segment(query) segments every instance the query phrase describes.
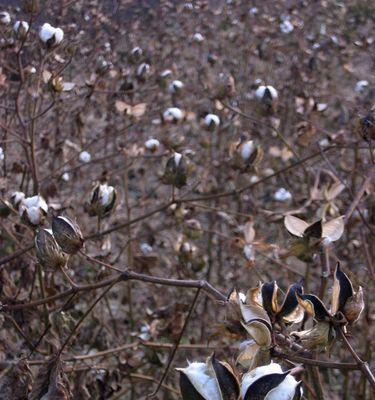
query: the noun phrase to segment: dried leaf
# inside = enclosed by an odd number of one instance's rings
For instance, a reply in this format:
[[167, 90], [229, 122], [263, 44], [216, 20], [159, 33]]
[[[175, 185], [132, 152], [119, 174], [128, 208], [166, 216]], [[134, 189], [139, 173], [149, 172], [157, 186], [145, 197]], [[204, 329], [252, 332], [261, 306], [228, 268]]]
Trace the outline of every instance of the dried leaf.
[[72, 395], [70, 390], [68, 381], [63, 370], [61, 362], [59, 358], [53, 357], [51, 359], [40, 367], [36, 377], [30, 394], [27, 400], [72, 400]]
[[345, 188], [345, 185], [344, 185], [339, 181], [335, 183], [326, 191], [325, 196], [327, 201], [331, 201], [335, 199]]
[[19, 362], [11, 366], [7, 370], [3, 371], [0, 380], [0, 400], [25, 400], [27, 397], [32, 378], [31, 372], [27, 363], [25, 360], [20, 360]]
[[253, 228], [254, 222], [251, 220], [247, 222], [244, 227], [244, 234], [245, 242], [249, 244], [253, 242], [255, 237], [255, 231], [254, 226]]

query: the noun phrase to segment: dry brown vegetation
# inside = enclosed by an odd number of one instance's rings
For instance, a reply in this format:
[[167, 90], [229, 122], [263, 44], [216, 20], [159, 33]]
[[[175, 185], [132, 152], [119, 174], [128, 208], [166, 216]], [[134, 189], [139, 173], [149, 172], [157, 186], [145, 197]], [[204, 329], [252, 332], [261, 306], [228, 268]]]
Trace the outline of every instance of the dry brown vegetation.
[[[304, 399], [372, 399], [374, 395], [374, 286], [375, 282], [374, 111], [374, 4], [367, 0], [329, 1], [192, 1], [43, 1], [0, 1], [0, 12], [9, 12], [0, 16], [0, 258], [0, 400], [102, 399], [181, 398], [178, 368], [186, 365], [186, 360], [204, 362], [210, 354], [231, 364], [239, 381], [246, 370], [273, 360], [292, 370], [302, 382]], [[270, 290], [279, 300], [272, 306], [254, 290], [248, 293], [245, 305], [236, 294], [274, 280], [282, 291]], [[39, 28], [46, 22], [63, 30], [64, 37], [46, 27], [47, 41], [39, 37]], [[283, 296], [294, 283], [291, 304], [286, 311], [282, 306]], [[300, 332], [319, 326], [318, 340]], [[238, 357], [253, 337], [251, 357]], [[317, 311], [320, 305], [306, 294], [319, 296], [328, 312]], [[56, 216], [68, 216], [77, 226], [58, 220]], [[256, 90], [263, 85], [273, 86], [268, 91]], [[53, 236], [42, 229], [53, 227]]]

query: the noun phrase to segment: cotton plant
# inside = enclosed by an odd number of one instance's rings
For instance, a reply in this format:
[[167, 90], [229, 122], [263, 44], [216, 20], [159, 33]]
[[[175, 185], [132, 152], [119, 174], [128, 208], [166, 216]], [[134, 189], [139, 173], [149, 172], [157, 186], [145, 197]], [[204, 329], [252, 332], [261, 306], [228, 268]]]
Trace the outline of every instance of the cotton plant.
[[283, 372], [282, 367], [276, 363], [271, 363], [251, 370], [244, 374], [240, 381], [239, 373], [232, 368], [229, 364], [218, 360], [213, 355], [208, 358], [206, 362], [194, 362], [188, 363], [188, 367], [176, 369], [180, 372], [180, 384], [182, 399], [187, 400], [197, 399], [210, 400], [253, 400], [261, 399], [274, 400], [296, 400], [302, 398], [303, 392], [300, 381], [297, 381], [292, 374], [299, 371], [297, 369]]

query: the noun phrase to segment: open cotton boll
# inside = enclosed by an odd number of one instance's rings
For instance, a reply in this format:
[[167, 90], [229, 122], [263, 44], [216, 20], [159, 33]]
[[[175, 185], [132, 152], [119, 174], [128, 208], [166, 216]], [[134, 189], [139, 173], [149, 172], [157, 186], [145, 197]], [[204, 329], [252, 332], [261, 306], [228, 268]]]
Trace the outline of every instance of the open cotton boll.
[[270, 364], [263, 366], [258, 367], [244, 374], [241, 385], [241, 397], [244, 398], [249, 387], [252, 384], [258, 379], [266, 375], [271, 374], [278, 373], [283, 373], [281, 366], [279, 364], [271, 362]]
[[145, 146], [147, 150], [149, 150], [153, 152], [157, 150], [159, 148], [160, 144], [160, 143], [157, 139], [151, 138], [145, 142]]
[[287, 34], [292, 32], [294, 29], [294, 27], [291, 22], [287, 19], [285, 19], [280, 25], [280, 29], [283, 33]]
[[36, 196], [29, 197], [22, 200], [22, 205], [26, 208], [30, 208], [35, 207], [39, 208], [45, 212], [47, 213], [48, 211], [48, 206], [45, 200], [39, 195], [34, 195]]
[[63, 30], [60, 28], [56, 28], [51, 25], [48, 23], [44, 23], [40, 29], [39, 32], [39, 37], [42, 42], [47, 44], [51, 43], [51, 45], [58, 45], [63, 40], [64, 34]]
[[272, 100], [274, 100], [278, 98], [278, 93], [276, 89], [272, 86], [268, 85], [266, 86], [262, 85], [258, 87], [256, 91], [256, 97], [261, 100], [265, 98], [266, 97], [268, 93], [270, 95]]
[[175, 154], [174, 152], [174, 161], [177, 168], [180, 163], [182, 156], [181, 154], [176, 152]]
[[1, 146], [0, 148], [0, 161], [3, 161], [5, 157], [3, 148]]
[[173, 94], [173, 93], [177, 93], [179, 91], [183, 89], [184, 85], [182, 81], [178, 80], [175, 80], [171, 82], [168, 87], [168, 91]]
[[25, 194], [23, 192], [15, 191], [11, 196], [11, 201], [14, 206], [15, 207], [17, 208], [21, 201], [25, 198]]
[[194, 362], [189, 364], [187, 368], [182, 368], [178, 370], [184, 373], [188, 378], [194, 387], [202, 397], [206, 400], [221, 400], [221, 395], [219, 387], [217, 381], [214, 376], [211, 376], [207, 367], [205, 363], [198, 362]]
[[13, 27], [14, 32], [17, 34], [24, 35], [28, 32], [29, 28], [29, 26], [28, 22], [24, 21], [16, 21]]
[[288, 374], [285, 378], [275, 389], [271, 390], [267, 396], [267, 400], [293, 400], [295, 394], [296, 388], [299, 384], [293, 376], [289, 375]]
[[241, 158], [245, 161], [247, 161], [249, 159], [255, 148], [254, 143], [252, 140], [250, 140], [248, 141], [242, 145], [241, 152]]
[[91, 159], [91, 154], [86, 151], [82, 151], [79, 155], [79, 160], [85, 163], [89, 162]]
[[290, 200], [292, 197], [292, 195], [289, 191], [284, 188], [280, 188], [275, 192], [274, 197], [275, 200], [278, 201], [282, 202]]
[[29, 207], [31, 208], [27, 208], [24, 210], [26, 213], [27, 217], [31, 224], [36, 225], [38, 225], [40, 222], [41, 217], [40, 210], [38, 207]]
[[183, 119], [184, 115], [182, 110], [176, 107], [171, 107], [164, 111], [163, 116], [163, 120], [167, 122], [179, 121]]
[[106, 185], [108, 184], [102, 184], [104, 185], [100, 185], [100, 190], [99, 188], [100, 196], [100, 204], [103, 206], [107, 206], [112, 201], [112, 197], [114, 190], [115, 189], [111, 186]]
[[140, 244], [140, 251], [145, 255], [152, 253], [153, 249], [152, 246], [145, 242], [144, 242]]
[[219, 126], [220, 122], [220, 120], [218, 116], [214, 114], [207, 114], [204, 119], [204, 123], [207, 127], [214, 126], [216, 127]]
[[204, 41], [204, 36], [200, 33], [198, 32], [194, 34], [193, 39], [195, 42], [200, 43]]
[[4, 11], [2, 12], [0, 12], [0, 23], [4, 25], [6, 25], [10, 24], [11, 20], [10, 14], [8, 12]]
[[358, 93], [359, 93], [363, 92], [365, 88], [369, 85], [369, 82], [366, 80], [361, 80], [357, 82], [355, 87], [355, 91]]

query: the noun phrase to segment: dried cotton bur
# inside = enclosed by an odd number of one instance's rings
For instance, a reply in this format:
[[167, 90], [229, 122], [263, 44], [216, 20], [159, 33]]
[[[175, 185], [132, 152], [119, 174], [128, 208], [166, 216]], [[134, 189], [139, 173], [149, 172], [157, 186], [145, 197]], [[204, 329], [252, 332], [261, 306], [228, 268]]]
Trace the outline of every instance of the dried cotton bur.
[[355, 293], [352, 283], [346, 274], [342, 270], [338, 262], [334, 274], [334, 283], [332, 292], [331, 307], [330, 312], [326, 307], [320, 298], [312, 294], [297, 294], [298, 302], [313, 319], [317, 323], [310, 329], [298, 332], [292, 332], [291, 334], [299, 339], [305, 347], [310, 348], [330, 348], [335, 337], [335, 328], [342, 325], [346, 331], [346, 325], [355, 323], [359, 318], [364, 308], [363, 290], [360, 286]]
[[318, 245], [322, 244], [327, 245], [340, 239], [344, 231], [344, 217], [342, 216], [335, 218], [325, 222], [321, 220], [310, 224], [299, 218], [292, 215], [287, 215], [284, 219], [284, 225], [288, 232], [299, 239], [293, 242], [290, 251], [287, 255], [291, 254], [299, 258], [303, 261], [310, 261], [313, 253], [316, 251]]

